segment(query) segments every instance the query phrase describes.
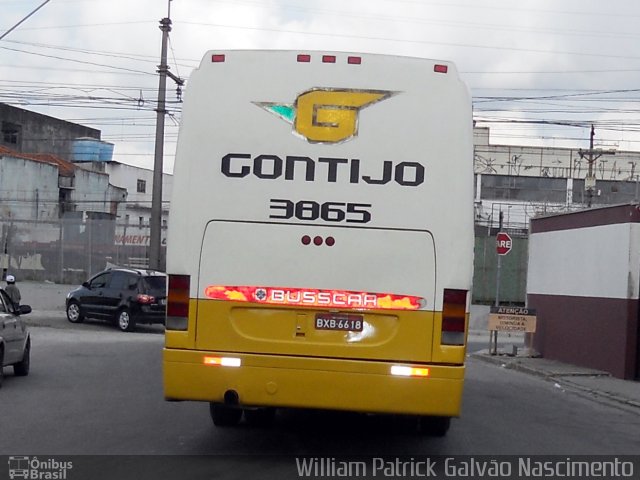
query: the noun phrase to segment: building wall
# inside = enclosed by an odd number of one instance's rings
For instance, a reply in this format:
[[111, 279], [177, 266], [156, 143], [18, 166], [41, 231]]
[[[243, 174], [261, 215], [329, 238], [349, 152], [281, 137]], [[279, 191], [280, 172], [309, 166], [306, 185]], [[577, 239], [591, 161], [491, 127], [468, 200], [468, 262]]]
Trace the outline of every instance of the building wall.
[[126, 201], [126, 189], [120, 188], [110, 184], [110, 177], [106, 174], [100, 173], [77, 168], [75, 171], [74, 189], [70, 193], [69, 201], [74, 204], [76, 211], [91, 212], [98, 212], [108, 214], [112, 214], [114, 219], [121, 213], [114, 209], [113, 201], [117, 201], [122, 202]]
[[[476, 174], [475, 191], [475, 212], [477, 225], [497, 226], [499, 211], [503, 213], [506, 228], [527, 229], [530, 219], [542, 215], [571, 211], [587, 208], [588, 197], [585, 191], [583, 179], [541, 177], [487, 174]], [[601, 180], [597, 182], [597, 187], [591, 200], [593, 206], [613, 205], [632, 202], [640, 200], [640, 183], [636, 181]]]
[[45, 221], [57, 220], [59, 214], [58, 201], [58, 168], [49, 164], [8, 156], [0, 156], [0, 220], [22, 220]]
[[[106, 162], [103, 167], [105, 172], [108, 173], [111, 183], [127, 190], [128, 194], [126, 207], [118, 221], [118, 231], [124, 244], [135, 245], [149, 245], [150, 240], [149, 231], [152, 201], [153, 179], [153, 170], [141, 168], [115, 162]], [[173, 175], [164, 173], [163, 177], [162, 196], [162, 214], [163, 228], [161, 232], [162, 244], [166, 241], [166, 228], [173, 182]]]
[[[474, 168], [475, 173], [516, 176], [584, 179], [588, 171], [588, 161], [580, 156], [579, 149], [544, 147], [539, 147], [496, 145], [490, 143], [490, 133], [488, 128], [476, 127], [474, 131], [474, 143], [475, 147]], [[604, 148], [600, 157], [594, 163], [592, 169], [597, 180], [609, 180], [632, 181], [638, 180], [640, 172], [640, 152], [634, 152], [616, 151]], [[585, 140], [585, 149], [589, 146]]]
[[640, 341], [639, 318], [640, 274], [640, 209], [635, 205], [622, 205], [536, 219], [532, 220], [529, 250], [529, 265], [527, 279], [527, 305], [537, 310], [538, 328], [534, 336], [534, 346], [544, 357], [603, 370], [621, 378], [633, 378], [640, 375]]
[[40, 153], [53, 154], [70, 161], [72, 157], [72, 143], [76, 138], [86, 137], [100, 139], [101, 132], [98, 130], [26, 110], [0, 103], [0, 144], [22, 153]]

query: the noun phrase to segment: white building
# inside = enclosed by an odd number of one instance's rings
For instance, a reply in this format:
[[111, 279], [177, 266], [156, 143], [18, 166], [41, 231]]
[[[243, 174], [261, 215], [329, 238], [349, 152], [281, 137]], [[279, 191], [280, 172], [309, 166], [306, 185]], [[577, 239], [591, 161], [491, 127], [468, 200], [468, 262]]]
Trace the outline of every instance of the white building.
[[502, 211], [506, 228], [526, 229], [530, 218], [543, 214], [577, 210], [593, 205], [604, 205], [628, 202], [639, 199], [640, 165], [640, 152], [615, 151], [609, 148], [595, 149], [591, 169], [591, 178], [587, 180], [589, 169], [589, 153], [587, 149], [501, 145], [490, 143], [490, 128], [474, 127], [474, 171], [476, 175], [475, 198], [476, 224], [497, 227], [499, 212]]
[[[122, 245], [146, 247], [150, 246], [150, 223], [152, 202], [153, 170], [129, 165], [114, 161], [94, 162], [78, 163], [96, 171], [104, 172], [109, 178], [112, 184], [125, 189], [127, 193], [127, 202], [117, 220], [116, 241]], [[163, 177], [162, 194], [162, 229], [161, 234], [163, 246], [166, 240], [166, 230], [169, 206], [172, 189], [172, 175], [164, 173]]]
[[85, 269], [93, 272], [113, 250], [116, 218], [120, 215], [127, 198], [127, 190], [110, 184], [108, 174], [83, 169], [54, 155], [19, 153], [0, 145], [0, 218], [3, 268], [36, 271], [46, 270], [53, 278], [60, 278], [65, 269]]

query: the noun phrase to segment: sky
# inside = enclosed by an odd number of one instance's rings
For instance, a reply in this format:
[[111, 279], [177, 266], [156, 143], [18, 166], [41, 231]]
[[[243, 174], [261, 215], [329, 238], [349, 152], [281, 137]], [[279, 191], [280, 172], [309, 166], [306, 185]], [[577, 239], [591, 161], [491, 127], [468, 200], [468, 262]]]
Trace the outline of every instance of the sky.
[[[490, 127], [492, 144], [499, 144], [589, 148], [589, 128], [594, 124], [596, 147], [640, 152], [640, 1], [634, 0], [413, 0], [171, 0], [103, 0], [52, 0], [0, 41], [0, 102], [2, 102], [102, 130], [102, 139], [115, 144], [114, 160], [146, 168], [153, 168], [158, 76], [161, 42], [160, 20], [169, 14], [172, 21], [168, 57], [171, 72], [187, 81], [206, 51], [232, 49], [279, 49], [364, 52], [453, 60], [472, 94], [475, 124]], [[169, 79], [167, 96], [169, 115], [166, 120], [164, 171], [172, 172], [181, 106], [173, 83]], [[0, 0], [0, 36], [39, 6], [45, 0]]]

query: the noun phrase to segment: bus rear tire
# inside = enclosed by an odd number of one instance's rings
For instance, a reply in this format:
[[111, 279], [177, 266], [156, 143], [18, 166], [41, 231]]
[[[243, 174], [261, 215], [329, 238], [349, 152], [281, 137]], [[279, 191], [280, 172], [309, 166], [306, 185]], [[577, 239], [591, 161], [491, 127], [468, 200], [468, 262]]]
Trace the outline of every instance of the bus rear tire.
[[210, 403], [210, 414], [214, 425], [218, 427], [229, 427], [236, 426], [240, 422], [243, 411], [241, 408], [235, 408], [220, 404]]
[[433, 416], [424, 416], [419, 418], [418, 425], [419, 432], [425, 435], [437, 437], [444, 437], [447, 433], [450, 427], [451, 417]]

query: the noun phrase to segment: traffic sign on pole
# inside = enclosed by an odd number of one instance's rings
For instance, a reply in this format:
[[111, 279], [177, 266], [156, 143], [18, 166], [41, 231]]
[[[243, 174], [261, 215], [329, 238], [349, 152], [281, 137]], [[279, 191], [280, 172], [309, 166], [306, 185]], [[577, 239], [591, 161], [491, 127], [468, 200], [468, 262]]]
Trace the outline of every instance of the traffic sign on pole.
[[509, 234], [505, 232], [499, 232], [496, 237], [496, 250], [498, 255], [507, 255], [511, 251], [512, 247], [512, 240]]

